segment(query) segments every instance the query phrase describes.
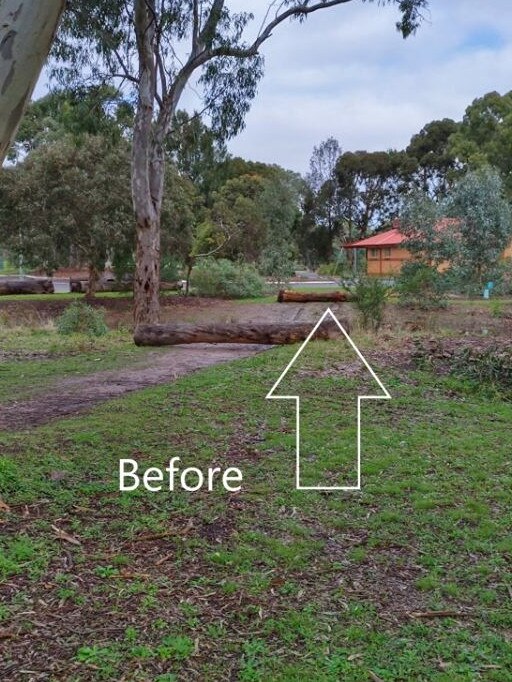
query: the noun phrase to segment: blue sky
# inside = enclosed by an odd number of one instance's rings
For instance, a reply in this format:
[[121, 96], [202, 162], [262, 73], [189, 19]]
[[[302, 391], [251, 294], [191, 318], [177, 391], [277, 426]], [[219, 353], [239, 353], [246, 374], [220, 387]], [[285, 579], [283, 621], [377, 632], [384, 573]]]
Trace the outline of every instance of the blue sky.
[[[322, 10], [302, 24], [295, 22], [280, 27], [264, 48], [266, 73], [247, 119], [246, 129], [230, 144], [231, 152], [251, 159], [277, 163], [301, 172], [306, 171], [313, 146], [331, 135], [337, 138], [344, 150], [401, 148], [426, 123], [435, 118], [451, 117], [460, 120], [466, 107], [473, 99], [493, 90], [504, 92], [512, 89], [512, 3], [507, 0], [431, 0], [425, 23], [416, 36], [404, 41], [394, 27], [398, 15], [395, 8], [355, 0], [337, 8]], [[228, 0], [230, 6], [253, 11], [260, 18], [269, 0]], [[45, 88], [43, 79], [36, 93], [41, 96]]]

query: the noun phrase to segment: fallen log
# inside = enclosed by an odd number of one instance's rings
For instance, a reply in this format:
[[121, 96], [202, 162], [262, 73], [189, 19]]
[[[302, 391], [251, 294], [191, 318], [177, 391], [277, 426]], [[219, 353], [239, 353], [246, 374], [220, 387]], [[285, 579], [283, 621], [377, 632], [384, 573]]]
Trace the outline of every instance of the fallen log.
[[[128, 292], [133, 290], [133, 281], [129, 280], [100, 279], [96, 286], [96, 292]], [[79, 278], [70, 278], [70, 291], [74, 293], [86, 293], [88, 286], [88, 280]], [[160, 284], [160, 290], [181, 291], [182, 287], [180, 281], [168, 282], [162, 281]]]
[[[100, 279], [96, 284], [95, 293], [104, 292], [127, 292], [133, 290], [133, 283], [125, 281], [118, 281], [114, 279]], [[70, 278], [70, 291], [73, 293], [86, 293], [88, 288], [88, 279], [74, 278]]]
[[311, 302], [320, 302], [324, 303], [335, 302], [344, 302], [349, 301], [353, 298], [350, 293], [345, 291], [306, 292], [302, 292], [294, 290], [279, 290], [277, 300], [279, 303], [294, 302], [302, 303]]
[[[134, 335], [135, 344], [139, 346], [156, 346], [201, 343], [262, 344], [273, 345], [290, 344], [305, 340], [313, 328], [312, 324], [297, 323], [281, 324], [200, 324], [176, 323], [170, 324], [141, 325], [136, 328]], [[326, 340], [337, 336], [339, 329], [334, 321], [324, 321], [317, 331], [314, 338]], [[348, 330], [348, 322], [342, 321], [343, 326]]]
[[52, 280], [49, 278], [0, 278], [0, 295], [36, 294], [54, 294], [54, 286]]

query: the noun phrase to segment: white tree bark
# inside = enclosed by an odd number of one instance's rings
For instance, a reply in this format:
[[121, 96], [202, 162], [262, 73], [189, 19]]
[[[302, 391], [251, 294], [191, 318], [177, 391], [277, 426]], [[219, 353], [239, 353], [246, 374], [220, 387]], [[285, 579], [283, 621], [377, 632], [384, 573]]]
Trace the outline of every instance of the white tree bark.
[[30, 98], [52, 44], [59, 20], [66, 4], [65, 0], [0, 0], [0, 163], [3, 161], [16, 132], [26, 106]]

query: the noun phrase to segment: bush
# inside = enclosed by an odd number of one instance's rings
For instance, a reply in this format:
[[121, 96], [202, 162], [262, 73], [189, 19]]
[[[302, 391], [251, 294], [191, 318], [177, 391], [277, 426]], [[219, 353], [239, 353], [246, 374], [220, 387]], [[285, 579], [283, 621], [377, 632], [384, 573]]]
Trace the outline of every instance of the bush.
[[400, 274], [397, 280], [396, 288], [399, 295], [399, 302], [403, 305], [420, 308], [425, 310], [446, 307], [445, 293], [446, 291], [446, 281], [443, 276], [436, 268], [420, 262], [411, 261], [404, 263]]
[[162, 259], [160, 273], [161, 281], [166, 282], [175, 282], [180, 279], [180, 272], [179, 265], [176, 259], [168, 257], [170, 258]]
[[378, 278], [361, 278], [356, 285], [354, 289], [354, 303], [360, 314], [363, 328], [369, 329], [378, 330], [382, 324], [385, 306], [389, 291], [388, 287]]
[[288, 282], [295, 272], [294, 251], [287, 242], [267, 246], [263, 251], [259, 260], [258, 269], [261, 274], [274, 280], [278, 288], [284, 283]]
[[79, 333], [97, 337], [102, 336], [108, 333], [108, 328], [105, 321], [104, 311], [100, 309], [96, 309], [82, 302], [74, 302], [66, 308], [62, 314], [57, 320], [57, 327], [59, 334], [64, 335]]
[[192, 276], [192, 284], [197, 294], [203, 296], [230, 298], [247, 298], [261, 296], [265, 294], [266, 285], [264, 280], [253, 266], [241, 263], [235, 263], [226, 259], [208, 259], [201, 262], [195, 269]]
[[324, 263], [320, 264], [316, 270], [316, 273], [320, 276], [327, 276], [334, 277], [337, 273], [338, 267], [338, 263]]

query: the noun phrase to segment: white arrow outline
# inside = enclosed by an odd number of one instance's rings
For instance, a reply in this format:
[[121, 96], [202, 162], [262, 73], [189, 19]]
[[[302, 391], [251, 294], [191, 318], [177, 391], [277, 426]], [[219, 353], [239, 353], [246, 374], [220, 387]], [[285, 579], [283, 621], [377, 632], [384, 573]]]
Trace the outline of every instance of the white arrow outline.
[[[371, 400], [392, 399], [391, 395], [385, 387], [330, 308], [327, 308], [308, 336], [266, 396], [266, 399], [275, 400], [295, 400], [296, 406], [296, 490], [327, 490], [356, 491], [361, 490], [361, 400]], [[384, 395], [358, 395], [357, 422], [357, 486], [301, 486], [300, 481], [300, 397], [296, 395], [277, 396], [273, 394], [285, 376], [328, 315], [330, 315], [344, 336], [384, 393]]]

